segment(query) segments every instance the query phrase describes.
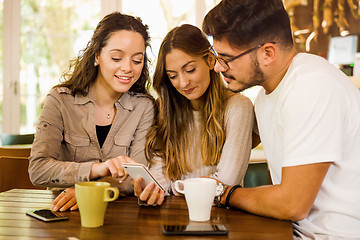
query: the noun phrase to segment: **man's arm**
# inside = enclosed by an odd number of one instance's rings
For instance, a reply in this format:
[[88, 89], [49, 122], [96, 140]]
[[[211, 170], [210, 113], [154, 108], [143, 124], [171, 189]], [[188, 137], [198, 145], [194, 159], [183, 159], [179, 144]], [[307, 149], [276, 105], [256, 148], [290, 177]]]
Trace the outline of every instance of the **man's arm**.
[[[273, 185], [261, 186], [254, 188], [237, 188], [232, 194], [229, 201], [230, 206], [241, 209], [254, 214], [281, 219], [285, 219], [295, 221], [303, 220], [308, 214], [314, 202], [331, 163], [329, 161], [324, 163], [320, 163], [303, 165], [291, 167], [284, 167], [282, 170], [282, 180], [280, 185]], [[227, 194], [231, 188], [230, 186], [227, 190], [226, 194], [221, 200], [224, 205]]]

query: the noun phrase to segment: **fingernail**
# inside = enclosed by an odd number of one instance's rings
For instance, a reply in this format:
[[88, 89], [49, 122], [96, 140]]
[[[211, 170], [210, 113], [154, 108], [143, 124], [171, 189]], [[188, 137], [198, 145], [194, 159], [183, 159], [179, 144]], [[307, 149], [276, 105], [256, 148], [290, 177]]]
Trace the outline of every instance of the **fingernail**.
[[120, 185], [123, 181], [124, 180], [119, 180]]
[[58, 208], [57, 207], [53, 207], [52, 210], [54, 211], [58, 211]]

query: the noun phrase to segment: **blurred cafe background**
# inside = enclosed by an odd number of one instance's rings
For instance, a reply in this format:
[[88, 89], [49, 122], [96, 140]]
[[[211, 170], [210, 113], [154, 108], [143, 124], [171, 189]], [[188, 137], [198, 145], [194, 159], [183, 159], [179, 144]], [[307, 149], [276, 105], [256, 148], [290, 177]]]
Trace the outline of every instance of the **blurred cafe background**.
[[[103, 16], [114, 11], [120, 11], [124, 13], [139, 16], [149, 27], [152, 40], [152, 48], [147, 50], [154, 68], [156, 57], [161, 40], [169, 30], [178, 25], [188, 23], [201, 27], [203, 16], [220, 1], [218, 0], [69, 0], [0, 0], [0, 134], [31, 134], [35, 132], [35, 126], [41, 110], [41, 104], [45, 96], [52, 86], [58, 83], [61, 75], [65, 70], [70, 59], [74, 58], [86, 45], [96, 25]], [[360, 86], [360, 6], [359, 0], [285, 0], [284, 3], [290, 16], [295, 41], [298, 51], [316, 54], [328, 59], [331, 63], [342, 69], [354, 82]], [[255, 87], [241, 93], [246, 95], [253, 100], [256, 96], [259, 87]]]

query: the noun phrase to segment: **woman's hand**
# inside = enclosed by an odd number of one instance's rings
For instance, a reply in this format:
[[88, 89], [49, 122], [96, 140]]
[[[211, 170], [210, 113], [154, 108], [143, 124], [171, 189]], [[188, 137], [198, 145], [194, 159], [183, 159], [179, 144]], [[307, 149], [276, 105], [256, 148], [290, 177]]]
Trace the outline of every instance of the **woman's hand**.
[[120, 157], [113, 158], [101, 163], [94, 163], [92, 166], [90, 175], [90, 179], [94, 179], [99, 177], [110, 176], [116, 178], [120, 178], [120, 182], [125, 181], [128, 176], [128, 175], [122, 167], [122, 164], [127, 163], [137, 163], [137, 162], [126, 156], [118, 156]]
[[51, 208], [53, 212], [54, 211], [65, 211], [69, 209], [69, 207], [71, 211], [76, 210], [78, 209], [77, 200], [76, 202], [75, 188], [67, 188], [58, 195], [52, 204]]
[[163, 203], [165, 194], [163, 190], [161, 190], [152, 182], [147, 185], [144, 189], [142, 189], [141, 184], [143, 180], [140, 176], [138, 178], [134, 180], [134, 193], [141, 201], [145, 202], [149, 205], [160, 205]]

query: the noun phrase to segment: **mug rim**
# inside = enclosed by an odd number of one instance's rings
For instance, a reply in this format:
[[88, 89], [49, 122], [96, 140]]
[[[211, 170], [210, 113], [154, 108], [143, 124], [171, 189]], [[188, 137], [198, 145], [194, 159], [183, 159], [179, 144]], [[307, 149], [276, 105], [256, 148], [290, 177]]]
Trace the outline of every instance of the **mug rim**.
[[106, 182], [95, 182], [97, 181], [91, 182], [91, 181], [89, 182], [80, 182], [75, 184], [75, 186], [82, 187], [110, 187], [110, 183]]
[[180, 181], [186, 181], [190, 182], [203, 181], [209, 182], [210, 181], [212, 182], [213, 180], [216, 184], [216, 180], [212, 178], [203, 178], [197, 177], [199, 178], [188, 178]]

